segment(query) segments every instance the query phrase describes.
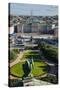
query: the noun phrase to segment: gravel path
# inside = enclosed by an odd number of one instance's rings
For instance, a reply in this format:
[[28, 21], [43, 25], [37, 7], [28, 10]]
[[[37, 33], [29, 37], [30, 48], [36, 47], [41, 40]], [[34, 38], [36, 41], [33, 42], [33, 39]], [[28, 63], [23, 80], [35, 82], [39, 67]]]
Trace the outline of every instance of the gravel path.
[[24, 86], [36, 86], [47, 85], [51, 85], [51, 83], [45, 81], [34, 79], [36, 78], [32, 78], [29, 82], [24, 83]]
[[20, 62], [21, 62], [20, 58], [21, 59], [23, 55], [23, 51], [22, 53], [21, 51], [16, 60], [11, 63], [10, 62], [10, 67], [11, 67]]
[[[18, 56], [16, 60], [11, 63], [10, 63], [9, 67], [10, 65], [10, 68], [16, 64], [23, 61], [19, 60], [22, 58], [24, 52], [20, 52], [20, 54]], [[18, 78], [11, 75], [8, 77], [11, 79], [16, 79]]]

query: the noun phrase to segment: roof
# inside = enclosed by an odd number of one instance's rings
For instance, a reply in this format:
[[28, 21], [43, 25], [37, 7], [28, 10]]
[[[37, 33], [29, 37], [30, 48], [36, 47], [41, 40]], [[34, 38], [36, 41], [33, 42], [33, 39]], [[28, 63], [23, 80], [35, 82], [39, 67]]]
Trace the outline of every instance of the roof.
[[40, 23], [40, 20], [35, 17], [32, 17], [32, 16], [28, 18], [26, 22], [27, 23]]

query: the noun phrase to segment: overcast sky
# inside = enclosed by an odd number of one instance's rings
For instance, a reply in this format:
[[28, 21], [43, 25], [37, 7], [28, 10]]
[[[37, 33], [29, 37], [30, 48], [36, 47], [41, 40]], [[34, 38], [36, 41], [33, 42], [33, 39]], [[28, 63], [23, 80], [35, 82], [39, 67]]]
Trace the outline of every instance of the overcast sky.
[[58, 15], [58, 6], [52, 5], [41, 5], [37, 4], [39, 5], [35, 4], [23, 4], [15, 3], [11, 3], [10, 6], [10, 14], [15, 15], [31, 15], [31, 12], [34, 17], [34, 15], [37, 16], [49, 16]]

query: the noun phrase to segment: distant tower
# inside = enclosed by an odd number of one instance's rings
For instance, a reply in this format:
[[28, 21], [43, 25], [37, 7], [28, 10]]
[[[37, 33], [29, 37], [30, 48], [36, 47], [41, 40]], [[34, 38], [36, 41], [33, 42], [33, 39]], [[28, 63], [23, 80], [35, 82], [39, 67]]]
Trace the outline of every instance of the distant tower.
[[[30, 15], [30, 22], [31, 32], [32, 33], [32, 28], [33, 16], [33, 10], [31, 10], [30, 13], [31, 17]], [[32, 35], [31, 33], [31, 37], [32, 37]]]
[[33, 21], [33, 11], [31, 10], [30, 14], [31, 12], [31, 21]]
[[32, 17], [32, 12], [33, 14], [32, 9], [30, 13]]

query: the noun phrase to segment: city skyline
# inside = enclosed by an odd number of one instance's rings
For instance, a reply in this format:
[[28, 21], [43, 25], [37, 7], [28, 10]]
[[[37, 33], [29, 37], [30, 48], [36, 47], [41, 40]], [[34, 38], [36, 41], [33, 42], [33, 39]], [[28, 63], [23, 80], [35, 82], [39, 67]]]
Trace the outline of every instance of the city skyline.
[[35, 16], [51, 16], [58, 15], [58, 6], [54, 5], [47, 5], [33, 4], [29, 4], [15, 3], [10, 3], [10, 15], [17, 15], [15, 16], [24, 15], [30, 16], [32, 11], [32, 15]]

